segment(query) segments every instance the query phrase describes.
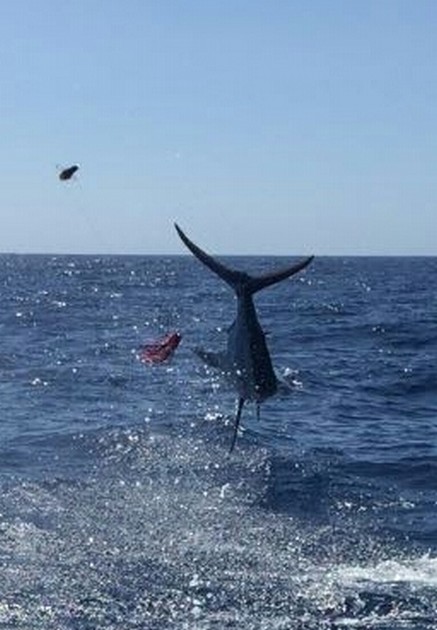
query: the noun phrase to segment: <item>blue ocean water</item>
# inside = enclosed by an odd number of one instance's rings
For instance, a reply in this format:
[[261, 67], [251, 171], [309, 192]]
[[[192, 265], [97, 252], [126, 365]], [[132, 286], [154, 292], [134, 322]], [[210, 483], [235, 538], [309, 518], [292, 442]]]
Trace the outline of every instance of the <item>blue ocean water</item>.
[[[0, 627], [37, 630], [162, 629], [435, 629], [437, 625], [437, 385], [435, 370], [437, 351], [437, 258], [318, 258], [303, 274], [259, 294], [255, 301], [281, 385], [279, 394], [262, 405], [260, 419], [248, 404], [234, 454], [228, 455], [236, 400], [228, 384], [201, 364], [192, 351], [196, 346], [220, 349], [236, 307], [231, 291], [191, 257], [1, 256], [0, 261]], [[184, 337], [171, 362], [147, 367], [136, 358], [139, 346], [177, 328]], [[280, 258], [229, 258], [228, 263], [254, 273], [285, 263]]]

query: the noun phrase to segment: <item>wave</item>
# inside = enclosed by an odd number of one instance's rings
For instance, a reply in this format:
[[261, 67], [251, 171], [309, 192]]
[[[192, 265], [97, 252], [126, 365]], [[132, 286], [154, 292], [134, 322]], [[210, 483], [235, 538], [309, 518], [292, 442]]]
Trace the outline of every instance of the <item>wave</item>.
[[[24, 481], [18, 478], [3, 482], [0, 502], [2, 550], [2, 580], [0, 586], [0, 621], [7, 626], [65, 630], [72, 628], [85, 629], [98, 625], [111, 629], [192, 627], [197, 628], [333, 628], [351, 618], [369, 628], [380, 628], [393, 613], [395, 602], [401, 602], [412, 618], [421, 615], [422, 628], [432, 628], [437, 620], [434, 611], [425, 624], [423, 609], [436, 611], [437, 598], [434, 587], [437, 566], [431, 557], [412, 557], [398, 543], [369, 529], [357, 510], [344, 510], [332, 490], [330, 457], [315, 456], [311, 462], [287, 458], [277, 462], [267, 450], [243, 440], [234, 456], [225, 455], [226, 432], [217, 440], [217, 428], [225, 418], [212, 414], [193, 420], [188, 431], [173, 423], [164, 430], [150, 425], [139, 428], [102, 430], [76, 436], [73, 443], [64, 438], [67, 451], [73, 448], [93, 462], [82, 479], [71, 480], [71, 476]], [[291, 513], [270, 501], [279, 475], [291, 467], [295, 470], [294, 493], [286, 499], [296, 507]], [[402, 596], [393, 592], [393, 582], [403, 585]], [[391, 602], [389, 610], [380, 604], [382, 596]], [[414, 589], [421, 605], [410, 597]], [[307, 510], [298, 509], [305, 499]]]

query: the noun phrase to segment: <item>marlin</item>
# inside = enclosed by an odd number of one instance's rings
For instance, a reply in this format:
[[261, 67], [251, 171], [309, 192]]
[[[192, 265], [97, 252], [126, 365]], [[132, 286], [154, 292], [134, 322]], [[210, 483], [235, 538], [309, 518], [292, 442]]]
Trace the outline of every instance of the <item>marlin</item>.
[[286, 279], [307, 267], [315, 257], [311, 256], [291, 266], [265, 274], [253, 276], [241, 271], [229, 268], [204, 251], [190, 240], [176, 223], [175, 225], [178, 235], [194, 256], [229, 285], [234, 290], [237, 300], [237, 314], [235, 320], [228, 329], [228, 339], [226, 351], [219, 354], [197, 349], [198, 356], [206, 363], [222, 372], [233, 382], [238, 394], [238, 400], [234, 431], [230, 451], [231, 453], [236, 442], [243, 406], [246, 401], [254, 401], [257, 405], [257, 412], [262, 402], [276, 393], [278, 385], [264, 333], [258, 319], [252, 296], [260, 290]]

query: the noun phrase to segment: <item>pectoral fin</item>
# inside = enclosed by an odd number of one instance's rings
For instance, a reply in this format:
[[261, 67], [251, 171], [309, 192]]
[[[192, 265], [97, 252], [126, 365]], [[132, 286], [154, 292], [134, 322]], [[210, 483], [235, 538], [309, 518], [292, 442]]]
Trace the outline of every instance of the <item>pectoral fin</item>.
[[226, 354], [222, 352], [216, 353], [204, 350], [200, 348], [196, 348], [194, 351], [197, 356], [205, 363], [211, 367], [218, 369], [225, 372], [227, 368], [226, 361]]

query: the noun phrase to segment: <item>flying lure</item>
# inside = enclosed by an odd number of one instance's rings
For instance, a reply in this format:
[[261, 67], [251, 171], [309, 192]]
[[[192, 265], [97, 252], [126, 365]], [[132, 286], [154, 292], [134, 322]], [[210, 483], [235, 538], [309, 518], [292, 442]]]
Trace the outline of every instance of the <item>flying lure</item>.
[[177, 332], [169, 334], [162, 339], [152, 343], [144, 345], [139, 352], [139, 358], [143, 363], [154, 364], [162, 363], [172, 355], [180, 343], [182, 336]]
[[74, 174], [78, 171], [79, 167], [78, 165], [73, 165], [69, 167], [62, 170], [59, 175], [59, 179], [63, 181], [66, 181], [71, 179]]

